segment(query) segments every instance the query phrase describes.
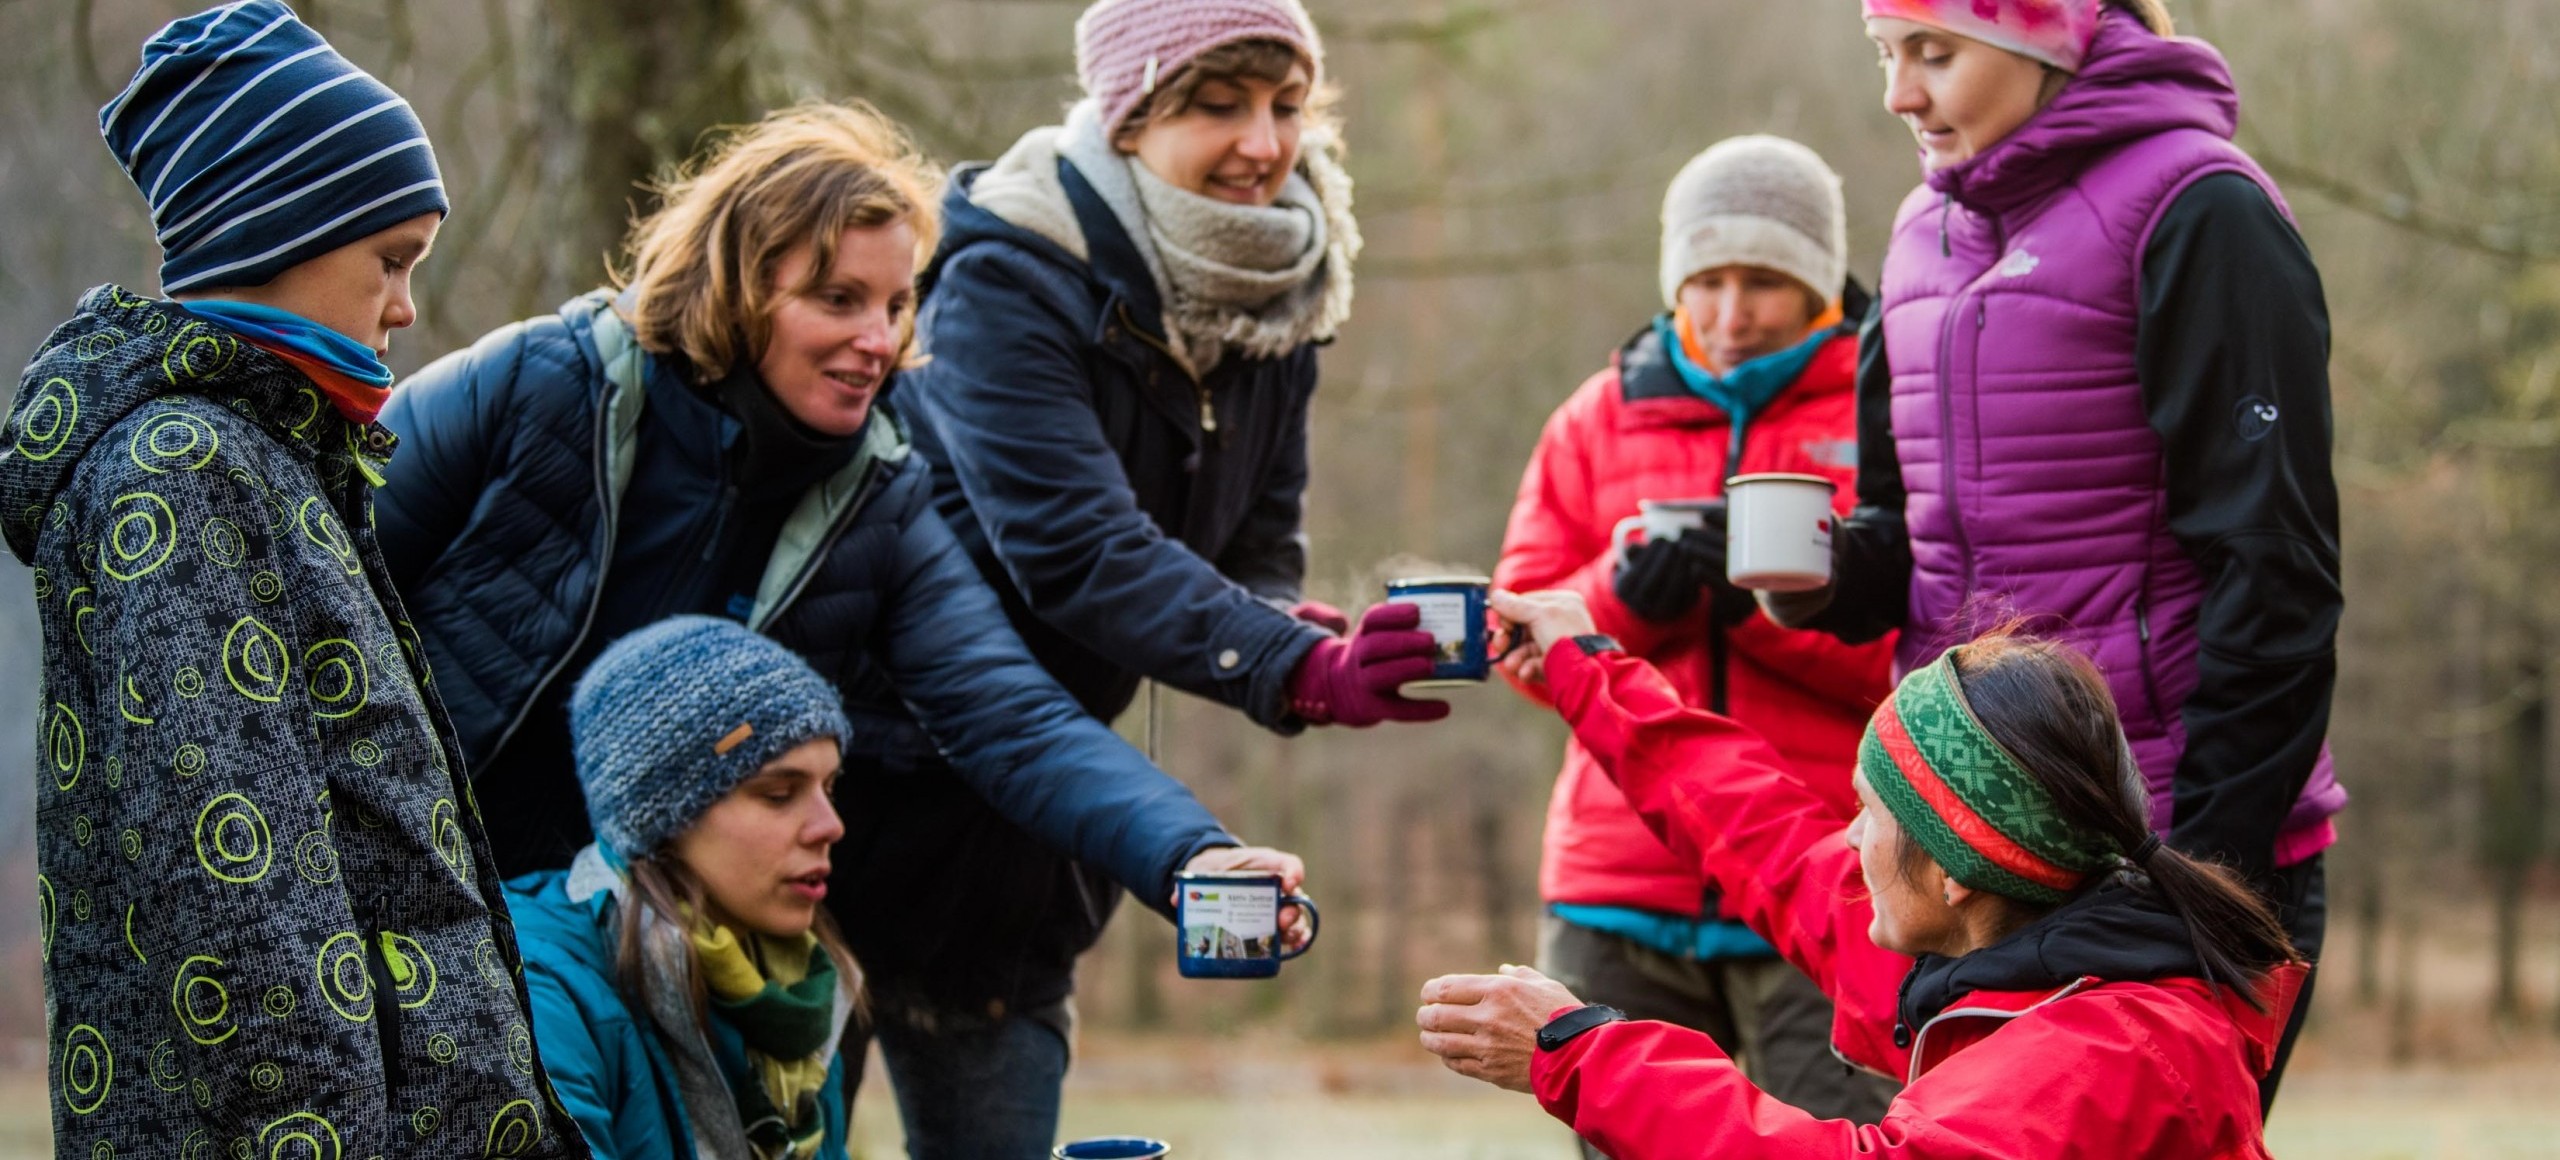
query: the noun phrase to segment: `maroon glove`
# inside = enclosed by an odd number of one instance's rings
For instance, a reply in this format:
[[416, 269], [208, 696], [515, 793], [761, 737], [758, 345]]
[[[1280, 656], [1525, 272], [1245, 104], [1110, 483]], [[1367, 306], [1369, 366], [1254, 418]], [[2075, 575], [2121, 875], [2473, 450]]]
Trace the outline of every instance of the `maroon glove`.
[[1347, 635], [1351, 630], [1351, 623], [1347, 615], [1334, 606], [1318, 601], [1301, 601], [1290, 610], [1291, 617], [1324, 628], [1337, 635]]
[[1322, 640], [1304, 659], [1291, 679], [1292, 710], [1310, 723], [1365, 727], [1384, 721], [1431, 721], [1446, 717], [1451, 710], [1447, 702], [1409, 699], [1397, 692], [1401, 684], [1430, 677], [1437, 648], [1433, 635], [1418, 630], [1422, 611], [1415, 605], [1387, 603], [1371, 606], [1362, 617], [1358, 630], [1347, 640]]

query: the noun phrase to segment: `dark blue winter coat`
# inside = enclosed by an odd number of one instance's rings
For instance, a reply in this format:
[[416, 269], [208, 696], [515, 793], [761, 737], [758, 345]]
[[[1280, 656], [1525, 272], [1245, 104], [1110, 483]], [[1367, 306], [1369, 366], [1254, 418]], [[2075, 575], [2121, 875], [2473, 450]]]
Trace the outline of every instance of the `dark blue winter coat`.
[[[794, 649], [843, 691], [854, 728], [836, 798], [849, 832], [837, 850], [828, 903], [873, 982], [971, 1006], [1046, 1004], [1068, 993], [1073, 960], [1099, 932], [1115, 880], [1163, 910], [1175, 871], [1204, 847], [1235, 843], [1189, 792], [1080, 710], [1028, 654], [930, 502], [928, 467], [909, 450], [898, 416], [883, 400], [850, 466], [809, 490], [782, 525], [747, 622]], [[382, 416], [404, 443], [376, 505], [388, 557], [455, 721], [485, 811], [522, 787], [488, 785], [488, 770], [551, 682], [567, 681], [606, 584], [651, 583], [650, 577], [604, 577], [616, 535], [666, 513], [625, 509], [651, 378], [677, 372], [640, 348], [601, 292], [572, 300], [556, 314], [503, 328], [418, 373]], [[530, 767], [494, 762], [510, 782], [538, 782], [576, 797], [573, 771], [562, 761]]]
[[1040, 662], [1098, 717], [1117, 717], [1146, 677], [1237, 708], [1265, 726], [1291, 732], [1304, 724], [1288, 712], [1289, 677], [1323, 634], [1284, 611], [1298, 599], [1306, 563], [1301, 497], [1307, 483], [1307, 410], [1318, 376], [1313, 343], [1278, 358], [1230, 356], [1199, 381], [1168, 353], [1156, 285], [1116, 217], [1067, 161], [1059, 169], [1092, 258], [1081, 262], [1052, 241], [1006, 222], [968, 199], [978, 168], [962, 169], [945, 201], [946, 234], [926, 276], [918, 333], [932, 360], [904, 378], [902, 400], [917, 413], [917, 446], [936, 464], [936, 502]]

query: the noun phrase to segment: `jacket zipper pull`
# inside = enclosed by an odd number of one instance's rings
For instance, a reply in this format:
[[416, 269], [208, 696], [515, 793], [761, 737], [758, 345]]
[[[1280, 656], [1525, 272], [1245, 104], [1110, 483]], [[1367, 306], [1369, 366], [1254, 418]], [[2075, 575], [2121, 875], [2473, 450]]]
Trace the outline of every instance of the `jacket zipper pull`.
[[2137, 606], [2136, 613], [2138, 638], [2141, 642], [2146, 644], [2151, 641], [2151, 631], [2148, 621], [2147, 608]]
[[1211, 393], [1204, 383], [1198, 385], [1201, 426], [1204, 433], [1214, 434], [1219, 431]]
[[1987, 328], [1987, 300], [1977, 300], [1977, 329]]
[[1940, 233], [1942, 257], [1952, 257], [1952, 252], [1949, 220], [1952, 212], [1952, 198], [1950, 194], [1942, 194], [1941, 228]]

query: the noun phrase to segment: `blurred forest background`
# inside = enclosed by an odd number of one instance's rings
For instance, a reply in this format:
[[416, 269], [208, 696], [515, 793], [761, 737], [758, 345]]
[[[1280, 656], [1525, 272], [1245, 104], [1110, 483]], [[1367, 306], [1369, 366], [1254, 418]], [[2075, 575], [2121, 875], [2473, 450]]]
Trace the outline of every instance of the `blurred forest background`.
[[[2333, 376], [2350, 595], [2332, 743], [2354, 799], [2330, 863], [2333, 932], [2317, 1027], [2363, 1027], [2339, 1052], [2391, 1063], [2494, 1059], [2535, 1052], [2560, 1029], [2560, 898], [2553, 798], [2560, 734], [2560, 535], [2560, 77], [2560, 0], [2177, 0], [2182, 31], [2211, 38], [2232, 60], [2245, 97], [2243, 141], [2283, 182], [2325, 276], [2336, 335]], [[1366, 249], [1354, 321], [1327, 354], [1315, 416], [1311, 595], [1356, 609], [1403, 556], [1490, 570], [1521, 467], [1547, 413], [1658, 307], [1653, 273], [1659, 193], [1683, 159], [1724, 135], [1771, 131], [1811, 143], [1848, 179], [1853, 268], [1871, 284], [1894, 208], [1918, 177], [1908, 133], [1880, 108], [1878, 72], [1849, 0], [1311, 0], [1341, 86]], [[402, 371], [598, 283], [643, 181], [689, 151], [704, 130], [801, 97], [866, 97], [900, 119], [945, 162], [990, 158], [1072, 97], [1070, 0], [303, 0], [302, 14], [415, 103], [436, 142], [456, 208], [422, 277], [422, 325], [395, 340]], [[1175, 980], [1161, 922], [1131, 913], [1085, 966], [1083, 1009], [1096, 1028], [1343, 1040], [1405, 1034], [1421, 979], [1533, 955], [1539, 838], [1562, 727], [1499, 687], [1460, 691], [1449, 723], [1275, 740], [1227, 712], [1169, 693], [1162, 698], [1162, 759], [1248, 837], [1303, 852], [1330, 921], [1323, 945], [1275, 986], [1221, 989]], [[0, 263], [0, 350], [23, 360], [93, 283], [157, 290], [145, 208], [97, 140], [95, 111], [131, 73], [140, 41], [161, 22], [206, 5], [185, 0], [0, 0]], [[26, 574], [0, 556], [0, 1040], [33, 1068], [43, 1061], [31, 822], [39, 655]]]

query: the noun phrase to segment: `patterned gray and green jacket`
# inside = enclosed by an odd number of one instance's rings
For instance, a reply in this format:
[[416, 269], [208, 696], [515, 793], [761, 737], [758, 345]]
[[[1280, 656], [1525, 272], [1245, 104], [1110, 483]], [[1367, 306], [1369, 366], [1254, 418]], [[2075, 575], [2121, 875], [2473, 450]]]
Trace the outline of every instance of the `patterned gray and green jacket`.
[[95, 1157], [576, 1157], [587, 1149], [550, 1095], [530, 1033], [516, 946], [451, 730], [372, 535], [370, 488], [393, 437], [344, 420], [300, 371], [182, 308], [106, 286], [91, 292], [28, 367], [0, 443], [0, 534], [33, 573], [45, 641], [37, 825], [56, 1154]]

